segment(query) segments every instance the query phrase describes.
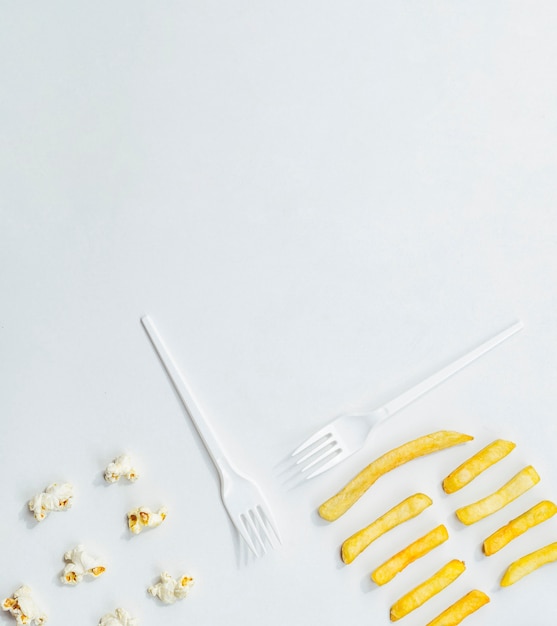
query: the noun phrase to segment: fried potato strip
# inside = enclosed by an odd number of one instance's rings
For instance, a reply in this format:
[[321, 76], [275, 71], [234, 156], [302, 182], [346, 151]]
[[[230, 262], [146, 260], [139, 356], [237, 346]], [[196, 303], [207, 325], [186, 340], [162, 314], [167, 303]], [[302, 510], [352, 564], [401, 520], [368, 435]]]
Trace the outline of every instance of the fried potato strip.
[[337, 519], [343, 514], [383, 475], [409, 461], [436, 451], [444, 449], [474, 439], [471, 436], [453, 431], [437, 431], [406, 443], [386, 453], [371, 463], [356, 476], [340, 491], [325, 502], [319, 508], [319, 514], [324, 520], [333, 521]]
[[447, 476], [442, 483], [444, 491], [448, 494], [454, 493], [468, 484], [480, 474], [509, 454], [517, 446], [512, 442], [499, 439], [493, 442], [468, 459]]
[[346, 564], [350, 563], [366, 548], [376, 539], [393, 528], [406, 521], [415, 517], [432, 504], [432, 500], [426, 495], [421, 493], [417, 493], [405, 499], [373, 522], [368, 526], [362, 529], [343, 542], [341, 550], [341, 555], [342, 559]]
[[463, 561], [455, 560], [449, 562], [431, 577], [419, 585], [402, 597], [391, 607], [390, 616], [391, 621], [397, 621], [425, 603], [425, 602], [444, 589], [460, 576], [466, 569]]
[[489, 602], [490, 598], [484, 592], [477, 590], [473, 590], [461, 598], [449, 607], [433, 620], [425, 626], [456, 626], [462, 622], [465, 618]]
[[523, 494], [539, 482], [540, 478], [536, 471], [532, 466], [528, 466], [515, 475], [512, 479], [492, 494], [476, 502], [461, 508], [457, 509], [456, 514], [459, 520], [466, 525], [472, 524], [496, 512]]
[[529, 529], [549, 519], [557, 513], [557, 507], [553, 502], [545, 500], [539, 503], [507, 524], [496, 531], [485, 540], [483, 544], [483, 551], [486, 556], [493, 555], [513, 540], [518, 537]]
[[511, 564], [506, 571], [500, 583], [502, 587], [510, 586], [525, 576], [529, 574], [545, 564], [557, 561], [557, 541], [538, 550], [524, 556]]
[[393, 556], [380, 566], [371, 574], [371, 578], [376, 584], [381, 585], [385, 584], [391, 580], [406, 567], [432, 550], [447, 540], [449, 536], [445, 525], [439, 525], [426, 534], [409, 545], [398, 553]]

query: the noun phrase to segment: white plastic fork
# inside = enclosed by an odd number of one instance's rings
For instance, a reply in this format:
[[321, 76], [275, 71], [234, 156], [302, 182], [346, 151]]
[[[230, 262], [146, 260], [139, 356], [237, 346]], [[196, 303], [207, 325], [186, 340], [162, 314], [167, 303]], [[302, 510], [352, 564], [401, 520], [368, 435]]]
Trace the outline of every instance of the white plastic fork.
[[353, 454], [363, 446], [373, 428], [378, 424], [399, 411], [511, 336], [523, 328], [523, 322], [517, 322], [415, 386], [373, 411], [363, 414], [346, 414], [338, 417], [316, 432], [294, 450], [291, 456], [292, 467], [296, 469], [303, 479], [310, 479], [332, 468]]
[[266, 542], [273, 548], [276, 539], [280, 544], [280, 537], [270, 509], [261, 490], [255, 482], [241, 473], [231, 464], [215, 434], [199, 407], [168, 350], [149, 316], [144, 316], [140, 320], [168, 374], [218, 472], [220, 480], [222, 502], [233, 524], [252, 552], [257, 556], [266, 553]]

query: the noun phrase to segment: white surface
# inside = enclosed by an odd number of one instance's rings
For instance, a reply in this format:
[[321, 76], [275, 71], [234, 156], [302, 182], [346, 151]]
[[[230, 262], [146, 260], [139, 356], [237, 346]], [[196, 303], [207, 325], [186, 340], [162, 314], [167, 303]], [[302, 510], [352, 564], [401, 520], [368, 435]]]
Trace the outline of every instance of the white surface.
[[[491, 434], [516, 440], [519, 448], [483, 484], [482, 490], [523, 460], [536, 465], [543, 480], [528, 497], [557, 497], [555, 372], [557, 368], [556, 221], [556, 10], [554, 2], [344, 2], [120, 2], [30, 2], [5, 4], [0, 22], [0, 214], [0, 411], [1, 421], [0, 596], [9, 595], [22, 581], [33, 587], [56, 625], [95, 624], [103, 614], [121, 605], [146, 624], [388, 624], [388, 605], [429, 567], [424, 562], [375, 592], [366, 578], [378, 559], [399, 548], [410, 528], [402, 529], [349, 567], [341, 567], [337, 550], [343, 538], [411, 489], [432, 489], [442, 517], [454, 504], [439, 494], [438, 479]], [[284, 490], [273, 466], [302, 439], [339, 412], [378, 404], [518, 318], [525, 321], [525, 330], [383, 425], [365, 449], [334, 471], [297, 490]], [[285, 540], [282, 549], [246, 565], [219, 499], [217, 477], [138, 321], [142, 313], [152, 314], [206, 412], [239, 465], [265, 487]], [[450, 590], [403, 622], [418, 626], [480, 579], [493, 602], [468, 623], [548, 626], [557, 620], [554, 596], [557, 569], [551, 565], [508, 590], [493, 591], [507, 560], [539, 541], [557, 537], [556, 519], [488, 563], [476, 556], [479, 537], [523, 508], [526, 500], [477, 528], [453, 532], [459, 555], [472, 552], [469, 572]], [[315, 518], [318, 504], [378, 453], [413, 436], [442, 427], [469, 429], [479, 440], [397, 470], [336, 524], [324, 525]], [[64, 552], [79, 542], [110, 560], [102, 578], [70, 589], [58, 583]], [[74, 507], [36, 526], [25, 509], [28, 498], [54, 480], [72, 480], [77, 491]], [[162, 608], [145, 592], [162, 570], [196, 577], [196, 585], [185, 602]], [[135, 505], [168, 506], [168, 519], [157, 529], [130, 539], [125, 528], [125, 511]], [[127, 449], [137, 458], [142, 477], [133, 485], [103, 485], [105, 463]]]

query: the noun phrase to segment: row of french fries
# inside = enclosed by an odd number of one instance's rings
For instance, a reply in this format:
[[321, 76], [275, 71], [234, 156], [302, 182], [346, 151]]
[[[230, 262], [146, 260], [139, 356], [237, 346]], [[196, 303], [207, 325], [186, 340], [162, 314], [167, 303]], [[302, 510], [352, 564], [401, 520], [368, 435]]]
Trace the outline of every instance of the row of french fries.
[[[342, 515], [381, 477], [397, 467], [414, 459], [473, 439], [470, 435], [449, 431], [438, 431], [408, 442], [387, 452], [367, 466], [342, 489], [319, 507], [319, 514], [325, 520], [334, 521]], [[416, 493], [407, 498], [342, 543], [341, 558], [348, 565], [375, 540], [400, 524], [417, 516], [433, 503], [430, 497], [422, 493]], [[456, 516], [463, 524], [470, 525], [498, 511], [519, 497], [539, 482], [540, 477], [531, 465], [523, 469], [495, 492], [480, 500], [456, 510]], [[391, 607], [390, 620], [396, 621], [422, 605], [453, 582], [466, 570], [464, 562], [456, 559], [450, 561], [429, 578], [395, 602]], [[409, 565], [446, 541], [450, 535], [442, 523], [388, 559], [371, 573], [371, 579], [378, 585], [385, 585]], [[500, 439], [491, 443], [463, 463], [447, 476], [442, 483], [445, 493], [451, 494], [461, 489], [490, 467], [508, 455], [515, 447], [514, 443]], [[557, 513], [557, 506], [551, 501], [543, 500], [487, 537], [483, 543], [483, 551], [486, 556], [493, 555], [528, 530], [549, 519]], [[546, 563], [557, 561], [557, 541], [526, 555], [509, 565], [500, 582], [502, 588], [511, 585]], [[461, 598], [426, 626], [454, 626], [491, 600], [484, 592], [475, 589]]]

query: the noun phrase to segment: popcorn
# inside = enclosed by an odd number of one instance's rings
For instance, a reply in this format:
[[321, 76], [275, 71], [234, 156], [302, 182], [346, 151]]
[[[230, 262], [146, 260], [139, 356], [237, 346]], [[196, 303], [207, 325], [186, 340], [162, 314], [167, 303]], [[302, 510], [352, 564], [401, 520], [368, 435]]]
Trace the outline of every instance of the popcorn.
[[72, 550], [65, 553], [64, 560], [69, 562], [65, 566], [63, 573], [60, 578], [63, 583], [74, 585], [82, 581], [84, 575], [90, 575], [96, 578], [106, 571], [106, 567], [100, 559], [91, 555], [85, 551], [83, 545], [79, 544]]
[[32, 511], [36, 520], [40, 521], [44, 520], [47, 515], [50, 511], [58, 511], [65, 510], [71, 507], [73, 496], [73, 485], [69, 483], [60, 484], [54, 483], [47, 487], [43, 493], [38, 494], [28, 503], [30, 511]]
[[158, 512], [153, 512], [149, 509], [145, 507], [141, 507], [134, 509], [128, 513], [128, 525], [131, 532], [138, 535], [144, 528], [153, 528], [158, 526], [165, 520], [167, 513], [166, 507], [162, 507]]
[[194, 584], [194, 579], [184, 575], [179, 580], [175, 580], [169, 573], [163, 572], [160, 576], [160, 581], [153, 586], [149, 587], [147, 591], [153, 596], [159, 598], [164, 604], [171, 604], [178, 600], [186, 597], [190, 587]]
[[123, 476], [130, 481], [135, 481], [138, 477], [137, 471], [133, 466], [129, 455], [123, 454], [112, 461], [107, 467], [104, 474], [105, 481], [113, 483], [116, 482]]
[[98, 626], [138, 626], [138, 620], [130, 616], [128, 612], [121, 608], [117, 608], [114, 613], [110, 613], [103, 616], [99, 622]]
[[31, 594], [31, 590], [28, 586], [23, 585], [14, 592], [12, 597], [6, 598], [2, 604], [3, 611], [9, 611], [16, 620], [17, 624], [31, 626], [33, 623], [40, 626], [46, 622], [48, 618], [42, 609], [39, 608]]

